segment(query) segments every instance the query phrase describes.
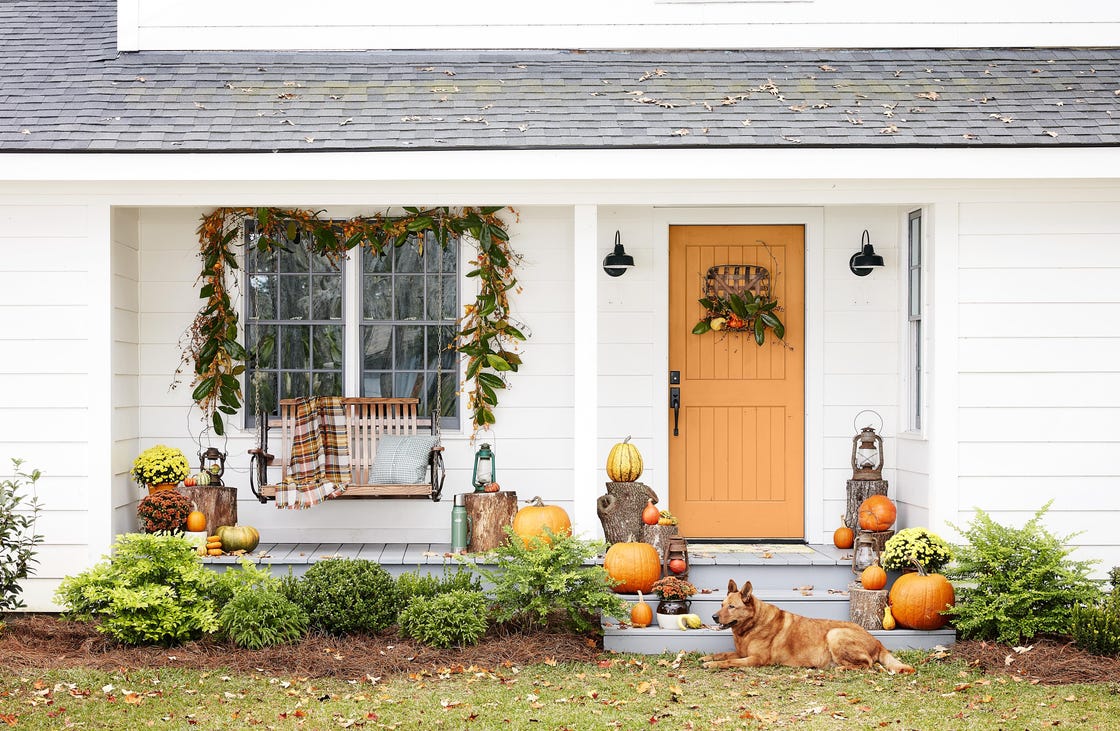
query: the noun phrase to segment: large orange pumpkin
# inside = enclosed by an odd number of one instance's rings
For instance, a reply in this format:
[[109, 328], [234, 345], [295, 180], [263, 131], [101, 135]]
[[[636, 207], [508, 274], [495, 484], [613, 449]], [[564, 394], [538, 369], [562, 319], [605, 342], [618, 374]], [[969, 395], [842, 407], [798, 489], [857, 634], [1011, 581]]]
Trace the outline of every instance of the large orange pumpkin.
[[643, 461], [639, 451], [630, 441], [631, 436], [627, 436], [623, 442], [615, 444], [609, 452], [606, 467], [608, 475], [613, 482], [630, 482], [635, 481], [641, 476], [643, 469]]
[[888, 596], [894, 617], [900, 626], [921, 630], [932, 630], [939, 629], [947, 623], [947, 618], [939, 612], [954, 605], [955, 595], [952, 584], [942, 574], [927, 574], [919, 567], [918, 572], [902, 574], [894, 583]]
[[620, 542], [614, 544], [608, 549], [604, 558], [604, 568], [609, 576], [617, 582], [612, 588], [617, 593], [650, 592], [654, 583], [661, 577], [661, 559], [659, 553], [651, 544], [643, 542]]
[[897, 516], [897, 510], [895, 504], [890, 499], [883, 495], [872, 495], [862, 502], [858, 510], [860, 527], [865, 531], [879, 532], [889, 530]]
[[512, 526], [513, 531], [528, 546], [535, 537], [546, 544], [552, 543], [547, 531], [555, 535], [569, 535], [571, 531], [571, 521], [565, 510], [558, 506], [544, 504], [539, 496], [533, 498], [529, 504], [519, 510], [515, 515]]

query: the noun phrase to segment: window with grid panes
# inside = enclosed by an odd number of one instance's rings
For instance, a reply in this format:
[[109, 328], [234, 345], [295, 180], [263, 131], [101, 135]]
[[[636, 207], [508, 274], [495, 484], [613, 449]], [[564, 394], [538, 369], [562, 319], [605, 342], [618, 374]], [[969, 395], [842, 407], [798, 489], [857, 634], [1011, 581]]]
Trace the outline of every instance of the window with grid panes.
[[909, 374], [910, 430], [919, 431], [922, 425], [922, 390], [921, 386], [922, 374], [922, 301], [921, 290], [922, 268], [922, 218], [920, 210], [911, 212], [908, 217], [908, 286], [909, 357], [910, 363]]
[[[334, 268], [326, 258], [310, 255], [301, 245], [284, 242], [289, 250], [263, 254], [254, 247], [251, 233], [246, 258], [246, 346], [251, 355], [246, 372], [246, 412], [251, 422], [258, 402], [272, 415], [278, 414], [278, 399], [312, 395], [344, 395], [418, 397], [422, 417], [427, 420], [438, 402], [442, 428], [458, 428], [458, 358], [448, 345], [454, 342], [458, 306], [458, 241], [451, 241], [445, 251], [429, 236], [421, 256], [414, 239], [378, 257], [365, 248]], [[352, 337], [358, 344], [358, 364], [345, 363], [345, 344]], [[357, 321], [346, 321], [346, 298], [357, 298]], [[355, 268], [358, 287], [346, 287], [350, 267]], [[352, 367], [354, 378], [346, 378]]]

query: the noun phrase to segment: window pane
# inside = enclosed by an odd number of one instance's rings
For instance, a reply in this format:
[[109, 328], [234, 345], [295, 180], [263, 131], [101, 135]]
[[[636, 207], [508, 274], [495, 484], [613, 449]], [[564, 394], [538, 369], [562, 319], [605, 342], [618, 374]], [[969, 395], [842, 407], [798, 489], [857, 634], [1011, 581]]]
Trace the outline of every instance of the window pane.
[[400, 397], [414, 397], [423, 400], [424, 396], [423, 381], [423, 374], [414, 372], [396, 372], [393, 377], [393, 396]]
[[427, 273], [434, 273], [438, 271], [449, 273], [456, 271], [456, 248], [452, 242], [445, 248], [441, 248], [433, 237], [429, 237], [425, 247], [425, 265]]
[[442, 374], [442, 391], [437, 395], [435, 373], [427, 373], [426, 382], [428, 393], [423, 415], [430, 415], [430, 406], [438, 402], [442, 404], [439, 413], [445, 416], [454, 416], [457, 412], [458, 401], [457, 396], [457, 378], [455, 374], [446, 372]]
[[309, 281], [307, 277], [289, 275], [279, 277], [280, 296], [279, 319], [284, 320], [310, 320], [310, 304]]
[[391, 271], [392, 258], [391, 254], [386, 254], [376, 255], [369, 247], [362, 247], [362, 268], [365, 273], [387, 273]]
[[425, 326], [404, 325], [395, 327], [395, 353], [394, 370], [415, 369], [420, 369], [424, 367], [425, 357]]
[[393, 328], [389, 325], [383, 326], [364, 326], [362, 330], [363, 352], [363, 369], [368, 370], [392, 370], [392, 336]]
[[342, 316], [342, 278], [337, 275], [317, 275], [312, 278], [311, 293], [312, 302], [311, 317], [316, 320], [340, 320]]
[[279, 250], [278, 255], [281, 273], [298, 273], [307, 272], [309, 268], [309, 255], [302, 243], [292, 243], [282, 242], [287, 248], [287, 250]]
[[910, 266], [919, 266], [922, 264], [921, 259], [921, 221], [920, 217], [912, 217], [910, 220], [909, 245]]
[[314, 395], [331, 396], [339, 396], [343, 395], [343, 386], [341, 373], [335, 372], [315, 372], [312, 376], [312, 392]]
[[395, 319], [400, 320], [416, 320], [424, 318], [424, 276], [401, 276], [397, 275], [395, 279], [395, 300], [396, 304]]
[[281, 328], [281, 353], [280, 366], [285, 369], [311, 369], [310, 344], [310, 326], [302, 325], [286, 325]]
[[280, 375], [280, 398], [296, 398], [310, 396], [308, 385], [308, 377], [307, 373], [301, 372], [282, 372]]
[[387, 372], [377, 373], [366, 372], [363, 377], [362, 382], [362, 396], [371, 397], [387, 397], [392, 395], [392, 374]]
[[248, 325], [246, 336], [246, 347], [253, 359], [252, 367], [268, 369], [276, 367], [276, 325]]
[[423, 271], [423, 263], [417, 250], [414, 235], [405, 244], [400, 247], [395, 248], [395, 272], [418, 273]]
[[278, 415], [277, 382], [277, 376], [275, 372], [267, 371], [255, 371], [250, 380], [246, 395], [246, 412], [250, 415], [256, 415], [258, 404], [263, 405], [268, 414]]
[[917, 318], [921, 316], [921, 310], [920, 305], [921, 299], [920, 286], [921, 270], [918, 268], [912, 268], [909, 272], [909, 316], [912, 318]]
[[275, 272], [277, 265], [277, 254], [273, 251], [262, 252], [256, 245], [248, 245], [246, 248], [248, 253], [247, 264], [246, 266], [248, 271], [257, 272]]
[[[450, 370], [454, 368], [456, 354], [455, 350], [447, 347], [454, 344], [455, 331], [454, 327], [444, 326], [440, 327], [434, 326], [427, 327], [428, 334], [428, 349], [427, 368], [432, 369]], [[442, 357], [441, 362], [437, 363], [440, 353]]]
[[370, 320], [388, 320], [392, 318], [392, 276], [364, 276], [363, 281], [363, 299], [362, 306], [364, 318]]
[[314, 336], [314, 351], [313, 355], [314, 367], [318, 369], [342, 369], [344, 348], [343, 343], [343, 330], [341, 326], [317, 326], [313, 328]]
[[249, 279], [248, 303], [249, 307], [248, 319], [276, 319], [276, 277], [262, 274], [253, 274]]
[[431, 320], [448, 319], [455, 319], [456, 304], [458, 299], [456, 285], [454, 277], [446, 277], [429, 278], [428, 305], [427, 319]]

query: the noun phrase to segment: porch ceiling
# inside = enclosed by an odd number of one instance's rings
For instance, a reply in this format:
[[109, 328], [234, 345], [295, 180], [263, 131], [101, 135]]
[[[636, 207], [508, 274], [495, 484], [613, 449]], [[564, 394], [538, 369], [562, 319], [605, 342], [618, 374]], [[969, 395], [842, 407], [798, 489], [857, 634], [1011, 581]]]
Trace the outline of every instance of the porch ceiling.
[[0, 5], [0, 152], [217, 152], [764, 147], [863, 147], [1120, 146], [1120, 49], [830, 50], [642, 52], [511, 51], [235, 52], [116, 52], [115, 0], [14, 0]]

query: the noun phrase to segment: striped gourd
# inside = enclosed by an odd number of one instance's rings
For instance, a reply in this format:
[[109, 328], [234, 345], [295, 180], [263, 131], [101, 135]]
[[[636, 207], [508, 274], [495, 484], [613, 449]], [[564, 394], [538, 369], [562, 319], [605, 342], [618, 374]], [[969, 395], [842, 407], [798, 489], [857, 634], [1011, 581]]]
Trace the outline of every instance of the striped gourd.
[[638, 449], [630, 441], [630, 435], [622, 442], [614, 445], [609, 453], [606, 466], [608, 475], [613, 482], [634, 482], [641, 476], [643, 468], [643, 461]]

